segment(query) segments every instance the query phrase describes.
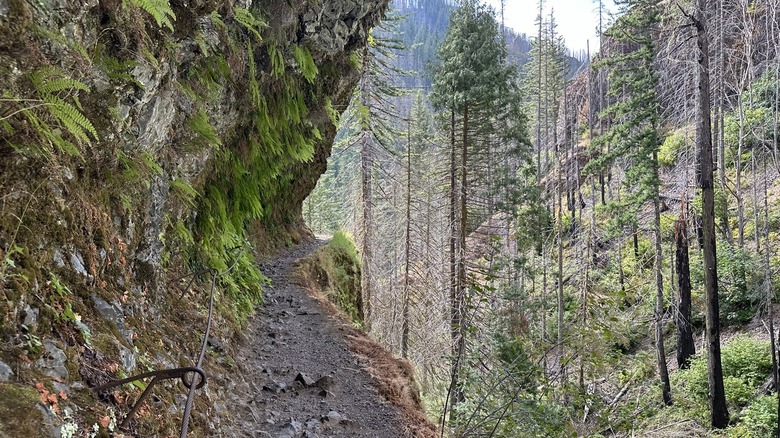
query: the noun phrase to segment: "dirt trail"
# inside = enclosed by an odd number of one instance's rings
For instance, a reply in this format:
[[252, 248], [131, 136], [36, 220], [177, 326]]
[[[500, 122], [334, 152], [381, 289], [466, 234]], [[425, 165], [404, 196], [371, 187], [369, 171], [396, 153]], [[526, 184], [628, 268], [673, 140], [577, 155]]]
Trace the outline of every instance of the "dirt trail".
[[240, 356], [235, 358], [240, 376], [228, 383], [228, 392], [234, 395], [231, 405], [225, 407], [241, 422], [222, 430], [223, 436], [242, 436], [284, 438], [301, 437], [403, 437], [405, 429], [396, 410], [381, 398], [360, 359], [348, 349], [343, 323], [331, 317], [318, 301], [307, 294], [291, 277], [295, 262], [325, 242], [316, 241], [298, 246], [262, 265], [262, 270], [273, 282], [265, 291], [265, 303], [250, 322], [250, 331]]

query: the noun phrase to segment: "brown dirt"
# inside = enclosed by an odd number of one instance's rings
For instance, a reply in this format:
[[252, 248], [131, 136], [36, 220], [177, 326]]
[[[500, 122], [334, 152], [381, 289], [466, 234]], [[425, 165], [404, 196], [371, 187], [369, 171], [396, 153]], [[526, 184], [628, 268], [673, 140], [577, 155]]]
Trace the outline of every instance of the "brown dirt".
[[252, 319], [239, 357], [235, 358], [237, 366], [236, 378], [228, 381], [226, 391], [232, 400], [226, 408], [232, 416], [245, 421], [231, 421], [220, 432], [222, 436], [287, 437], [436, 437], [435, 427], [424, 416], [410, 364], [394, 358], [377, 344], [355, 329], [324, 299], [314, 297], [298, 284], [302, 277], [295, 272], [296, 261], [322, 245], [323, 241], [312, 241], [293, 248], [263, 265], [262, 270], [273, 281], [265, 291], [266, 303]]

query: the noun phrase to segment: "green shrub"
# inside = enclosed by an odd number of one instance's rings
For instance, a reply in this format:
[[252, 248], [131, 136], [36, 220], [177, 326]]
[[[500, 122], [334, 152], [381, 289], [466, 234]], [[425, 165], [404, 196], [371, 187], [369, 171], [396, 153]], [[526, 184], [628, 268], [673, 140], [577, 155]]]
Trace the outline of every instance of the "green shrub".
[[[725, 389], [727, 401], [731, 406], [744, 407], [749, 403], [758, 388], [769, 376], [771, 372], [771, 358], [768, 344], [745, 336], [736, 336], [723, 347], [721, 355]], [[692, 361], [689, 369], [676, 372], [671, 376], [674, 387], [679, 389], [679, 395], [692, 411], [707, 405], [708, 384], [707, 363], [705, 352], [696, 356]]]
[[730, 438], [758, 438], [772, 436], [774, 432], [777, 421], [777, 394], [761, 396], [746, 408], [738, 424], [728, 429], [726, 434]]
[[670, 166], [674, 165], [683, 151], [690, 148], [690, 142], [686, 136], [679, 132], [674, 132], [664, 140], [659, 149], [658, 156], [658, 163], [662, 166]]
[[740, 335], [732, 339], [722, 350], [722, 361], [724, 376], [733, 376], [741, 379], [752, 387], [757, 387], [762, 384], [771, 373], [771, 355], [768, 343], [762, 342], [749, 337]]
[[721, 319], [728, 324], [744, 324], [750, 321], [756, 313], [757, 307], [764, 294], [762, 290], [763, 274], [760, 264], [752, 254], [743, 248], [727, 245], [718, 245], [718, 273], [721, 280], [721, 304], [720, 311]]

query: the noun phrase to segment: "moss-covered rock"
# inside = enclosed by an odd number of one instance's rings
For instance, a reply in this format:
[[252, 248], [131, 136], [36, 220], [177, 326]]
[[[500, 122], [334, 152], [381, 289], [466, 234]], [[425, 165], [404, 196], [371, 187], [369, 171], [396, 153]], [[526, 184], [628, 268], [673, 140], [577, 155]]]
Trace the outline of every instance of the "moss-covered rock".
[[0, 438], [33, 437], [39, 437], [50, 436], [51, 432], [50, 427], [47, 427], [44, 415], [44, 408], [40, 403], [40, 395], [33, 387], [12, 383], [0, 383]]

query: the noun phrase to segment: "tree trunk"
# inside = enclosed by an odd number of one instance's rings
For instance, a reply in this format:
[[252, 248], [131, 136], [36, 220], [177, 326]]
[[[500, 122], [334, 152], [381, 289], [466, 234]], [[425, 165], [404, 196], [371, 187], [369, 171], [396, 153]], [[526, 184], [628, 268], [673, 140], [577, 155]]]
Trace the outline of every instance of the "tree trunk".
[[687, 222], [685, 214], [685, 205], [682, 204], [680, 217], [675, 223], [675, 238], [676, 254], [675, 263], [677, 276], [678, 302], [676, 317], [676, 322], [678, 335], [677, 352], [678, 369], [689, 369], [691, 357], [695, 355], [695, 346], [691, 321], [691, 289], [689, 265]]
[[697, 31], [698, 61], [698, 95], [697, 138], [700, 173], [698, 184], [702, 192], [704, 280], [707, 312], [706, 325], [706, 333], [708, 345], [708, 383], [711, 427], [721, 429], [728, 427], [729, 417], [725, 397], [721, 359], [718, 284], [715, 227], [711, 120], [710, 122], [709, 49], [708, 35], [705, 29], [707, 0], [697, 0], [696, 16], [693, 21]]
[[[462, 136], [461, 164], [460, 175], [461, 179], [460, 190], [460, 211], [458, 265], [458, 285], [457, 310], [458, 328], [457, 357], [458, 363], [462, 362], [465, 352], [465, 342], [466, 328], [464, 322], [465, 300], [467, 286], [466, 285], [466, 243], [467, 221], [467, 173], [468, 151], [469, 103], [464, 102]], [[461, 388], [457, 386], [456, 390], [457, 397], [454, 399], [458, 402], [464, 401], [464, 395]]]
[[450, 329], [452, 347], [451, 388], [448, 396], [451, 402], [449, 412], [453, 412], [455, 406], [460, 402], [460, 389], [458, 349], [460, 334], [459, 304], [457, 251], [458, 235], [458, 228], [456, 220], [457, 191], [456, 176], [457, 164], [456, 160], [457, 152], [455, 138], [455, 112], [454, 105], [451, 114], [450, 186], [450, 204], [449, 219], [451, 232], [450, 233], [450, 313], [451, 320]]
[[401, 357], [408, 358], [409, 324], [410, 273], [411, 221], [411, 123], [409, 119], [407, 129], [407, 161], [406, 214], [405, 256], [404, 277], [404, 282], [402, 311]]
[[361, 276], [361, 287], [363, 295], [364, 311], [365, 318], [364, 322], [367, 330], [370, 330], [372, 319], [372, 250], [373, 212], [372, 205], [372, 175], [373, 159], [370, 133], [363, 133], [363, 138], [361, 144], [361, 152], [360, 156], [361, 160], [362, 202], [362, 222], [363, 236], [361, 248], [361, 253], [362, 257], [361, 264], [362, 269]]
[[[664, 303], [662, 266], [663, 262], [662, 255], [662, 241], [660, 219], [660, 202], [656, 186], [656, 192], [654, 198], [654, 220], [655, 242], [655, 265], [656, 287], [657, 290], [655, 312], [655, 327], [657, 358], [659, 373], [662, 385], [662, 395], [664, 404], [668, 405], [672, 405], [671, 391], [664, 344], [663, 328]], [[657, 158], [654, 153], [654, 159], [657, 168]]]

